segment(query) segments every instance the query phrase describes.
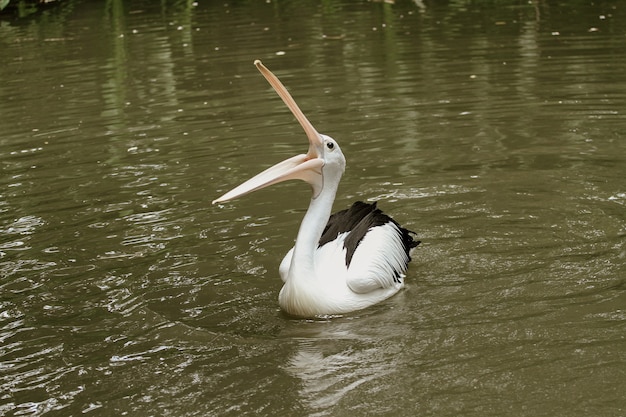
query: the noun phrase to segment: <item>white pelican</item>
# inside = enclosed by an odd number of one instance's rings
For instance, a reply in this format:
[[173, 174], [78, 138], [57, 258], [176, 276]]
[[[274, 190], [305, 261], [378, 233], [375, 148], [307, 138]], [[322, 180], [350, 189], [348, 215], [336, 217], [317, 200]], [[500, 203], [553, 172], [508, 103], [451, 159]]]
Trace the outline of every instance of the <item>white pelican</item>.
[[292, 179], [304, 180], [312, 186], [312, 196], [309, 207], [300, 226], [295, 245], [282, 260], [279, 271], [284, 284], [279, 295], [279, 304], [284, 311], [293, 316], [308, 317], [339, 315], [368, 307], [390, 297], [404, 287], [404, 278], [410, 259], [410, 251], [421, 242], [412, 239], [412, 232], [402, 227], [373, 204], [357, 202], [347, 209], [331, 215], [331, 210], [338, 186], [346, 164], [345, 158], [337, 142], [330, 137], [319, 133], [306, 118], [279, 79], [257, 59], [254, 63], [289, 108], [304, 129], [309, 141], [308, 153], [292, 157], [269, 168], [213, 201], [213, 204], [225, 202], [276, 183]]

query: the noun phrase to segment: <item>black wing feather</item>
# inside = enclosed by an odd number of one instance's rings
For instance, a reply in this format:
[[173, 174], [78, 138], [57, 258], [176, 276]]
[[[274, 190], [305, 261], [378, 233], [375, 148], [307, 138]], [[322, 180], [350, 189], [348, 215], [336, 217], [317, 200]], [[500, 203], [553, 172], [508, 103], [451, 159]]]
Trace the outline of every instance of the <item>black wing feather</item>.
[[319, 241], [319, 247], [320, 247], [331, 241], [335, 240], [339, 234], [349, 232], [344, 242], [344, 246], [346, 249], [346, 265], [349, 266], [355, 251], [360, 243], [371, 228], [384, 225], [391, 222], [397, 226], [407, 255], [411, 249], [417, 246], [420, 242], [413, 239], [413, 232], [401, 227], [397, 222], [376, 207], [376, 202], [370, 204], [358, 201], [349, 208], [338, 212], [331, 215]]

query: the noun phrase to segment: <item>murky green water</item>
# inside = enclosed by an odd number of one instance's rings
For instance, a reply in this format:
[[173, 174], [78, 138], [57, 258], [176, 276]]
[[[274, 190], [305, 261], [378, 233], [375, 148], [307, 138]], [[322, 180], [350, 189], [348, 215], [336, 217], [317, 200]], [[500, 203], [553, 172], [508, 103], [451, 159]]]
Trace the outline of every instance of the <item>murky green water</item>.
[[[180, 2], [68, 1], [28, 20], [0, 20], [0, 237], [0, 414], [9, 416], [148, 415], [439, 416], [621, 416], [626, 414], [626, 42], [626, 7], [619, 1], [535, 2], [397, 1], [395, 5], [362, 1]], [[407, 290], [374, 308], [328, 321], [293, 320], [278, 310], [278, 264], [291, 245], [309, 199], [306, 185], [285, 183], [217, 208], [210, 201], [271, 164], [306, 149], [306, 139], [297, 123], [251, 63], [258, 57], [281, 78], [317, 129], [338, 139], [349, 162], [334, 209], [344, 208], [357, 199], [372, 200], [422, 239], [409, 271]]]

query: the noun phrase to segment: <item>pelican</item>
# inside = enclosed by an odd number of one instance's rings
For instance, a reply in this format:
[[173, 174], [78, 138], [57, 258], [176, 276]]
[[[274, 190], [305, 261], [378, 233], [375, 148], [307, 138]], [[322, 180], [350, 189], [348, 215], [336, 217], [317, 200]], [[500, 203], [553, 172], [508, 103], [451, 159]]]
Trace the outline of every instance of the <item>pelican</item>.
[[309, 142], [308, 152], [287, 159], [269, 168], [216, 199], [213, 203], [222, 203], [274, 184], [293, 179], [303, 180], [311, 185], [312, 195], [308, 209], [300, 226], [294, 246], [286, 255], [280, 264], [279, 273], [284, 284], [279, 294], [279, 306], [290, 315], [300, 317], [324, 317], [341, 315], [366, 308], [387, 299], [403, 288], [411, 250], [421, 242], [413, 240], [412, 232], [402, 227], [373, 204], [358, 201], [348, 208], [331, 215], [331, 211], [341, 177], [345, 170], [346, 160], [337, 142], [329, 136], [318, 133], [299, 108], [290, 94], [277, 77], [258, 60], [253, 63], [282, 99], [304, 129]]

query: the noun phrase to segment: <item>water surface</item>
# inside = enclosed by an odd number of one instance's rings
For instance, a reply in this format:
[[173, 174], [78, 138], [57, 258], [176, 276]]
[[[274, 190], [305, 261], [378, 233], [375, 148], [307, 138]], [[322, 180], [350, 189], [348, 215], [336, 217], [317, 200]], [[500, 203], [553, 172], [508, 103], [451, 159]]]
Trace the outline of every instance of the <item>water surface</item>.
[[[541, 2], [395, 2], [314, 1], [228, 2], [68, 1], [26, 20], [1, 20], [0, 117], [0, 415], [78, 415], [312, 415], [618, 416], [626, 413], [622, 384], [626, 377], [626, 182], [624, 174], [626, 159], [626, 15], [621, 1], [564, 5]], [[422, 239], [407, 275], [407, 290], [373, 308], [330, 320], [297, 320], [280, 313], [278, 264], [292, 244], [309, 197], [308, 186], [286, 183], [217, 207], [210, 201], [273, 163], [306, 150], [306, 138], [297, 123], [251, 63], [259, 58], [283, 80], [316, 128], [338, 140], [349, 162], [334, 208], [339, 211], [358, 199], [374, 202]]]

